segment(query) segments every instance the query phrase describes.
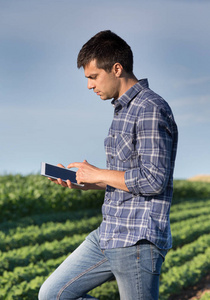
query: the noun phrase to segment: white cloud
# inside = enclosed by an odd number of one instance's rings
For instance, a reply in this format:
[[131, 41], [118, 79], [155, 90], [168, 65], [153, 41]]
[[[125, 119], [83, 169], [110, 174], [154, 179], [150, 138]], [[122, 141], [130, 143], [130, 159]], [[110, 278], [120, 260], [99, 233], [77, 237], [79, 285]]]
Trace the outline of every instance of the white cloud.
[[172, 105], [176, 119], [176, 120], [180, 127], [185, 126], [191, 126], [191, 129], [195, 126], [199, 124], [202, 125], [209, 124], [210, 126], [210, 95], [197, 95], [199, 96], [192, 95], [194, 96], [189, 96], [177, 98], [173, 100], [172, 101]]

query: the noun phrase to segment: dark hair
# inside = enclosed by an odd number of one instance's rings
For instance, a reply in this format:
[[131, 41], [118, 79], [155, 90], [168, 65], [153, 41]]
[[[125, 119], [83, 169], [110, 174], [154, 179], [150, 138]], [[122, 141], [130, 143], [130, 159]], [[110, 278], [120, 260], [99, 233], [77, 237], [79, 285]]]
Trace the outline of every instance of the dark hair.
[[91, 38], [88, 42], [84, 44], [78, 55], [77, 62], [77, 67], [79, 68], [84, 67], [93, 60], [96, 59], [97, 67], [103, 69], [109, 73], [112, 69], [112, 68], [115, 63], [120, 63], [124, 69], [128, 73], [133, 73], [133, 55], [132, 51], [130, 47], [124, 40], [114, 33], [109, 30], [105, 31], [101, 31]]

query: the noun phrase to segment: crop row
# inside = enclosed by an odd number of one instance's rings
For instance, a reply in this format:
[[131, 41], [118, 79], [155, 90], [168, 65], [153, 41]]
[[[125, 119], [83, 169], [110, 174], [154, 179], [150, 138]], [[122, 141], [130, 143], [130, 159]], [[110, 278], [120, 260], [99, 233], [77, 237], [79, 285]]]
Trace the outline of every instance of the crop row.
[[[45, 178], [33, 175], [25, 176], [0, 176], [0, 208], [1, 212], [0, 235], [0, 300], [22, 300], [37, 299], [38, 290], [43, 282], [49, 275], [85, 238], [88, 233], [99, 225], [101, 220], [100, 208], [103, 201], [103, 191], [73, 191], [53, 184]], [[210, 185], [194, 183], [185, 181], [174, 181], [174, 197], [171, 212], [171, 225], [173, 240], [173, 248], [167, 255], [162, 270], [160, 292], [160, 300], [168, 299], [171, 294], [177, 293], [184, 287], [195, 284], [210, 268], [210, 237], [209, 233], [210, 203], [209, 197], [210, 191]], [[110, 281], [91, 291], [91, 295], [102, 300], [119, 300], [117, 285], [115, 281]]]
[[[0, 284], [1, 290], [3, 287], [5, 291], [9, 291], [12, 286], [16, 285], [25, 280], [30, 281], [35, 277], [40, 276], [46, 276], [50, 273], [66, 258], [67, 254], [63, 256], [55, 259], [51, 259], [44, 261], [42, 260], [37, 262], [31, 263], [29, 265], [21, 267], [15, 267], [13, 271], [5, 271], [0, 279]], [[166, 259], [162, 267], [162, 273], [166, 273], [174, 266], [178, 267], [191, 260], [196, 256], [205, 252], [207, 248], [210, 248], [210, 235], [202, 235], [199, 239], [176, 250], [170, 250], [166, 257]], [[38, 256], [35, 257], [38, 258]]]
[[208, 273], [210, 268], [210, 247], [208, 247], [205, 252], [196, 256], [191, 260], [180, 266], [175, 266], [170, 268], [170, 269], [167, 273], [163, 273], [162, 275], [160, 289], [160, 300], [167, 300], [171, 294], [178, 294], [184, 287], [192, 286], [197, 283], [200, 279]]
[[[57, 259], [52, 259], [46, 262], [41, 261], [36, 264], [31, 263], [31, 264], [25, 267], [18, 267], [14, 269], [14, 272], [4, 272], [3, 277], [0, 277], [0, 299], [13, 299], [17, 300], [21, 299], [33, 299], [37, 298], [39, 288], [44, 281], [49, 275], [67, 256], [64, 256]], [[117, 300], [116, 296], [118, 295], [118, 289], [117, 285], [115, 281], [111, 281], [104, 284], [94, 289], [91, 293], [100, 298], [105, 300], [110, 299]]]
[[[32, 225], [25, 228], [21, 227], [17, 227], [16, 229], [11, 229], [6, 232], [0, 231], [0, 249], [2, 252], [21, 247], [28, 245], [41, 244], [46, 241], [60, 240], [64, 236], [71, 236], [74, 234], [78, 234], [87, 233], [99, 226], [101, 220], [101, 216], [100, 214], [96, 216], [88, 219], [87, 218], [83, 218], [79, 220], [71, 221], [68, 220], [64, 223], [48, 222], [43, 224], [39, 227], [38, 225]], [[204, 214], [198, 217], [185, 220], [172, 224], [173, 242], [175, 248], [187, 242], [195, 240], [200, 234], [204, 234], [209, 232], [209, 215]]]
[[25, 228], [19, 227], [15, 230], [10, 230], [6, 235], [4, 232], [0, 232], [0, 251], [6, 251], [17, 248], [27, 245], [41, 244], [46, 241], [61, 240], [65, 236], [71, 236], [75, 234], [80, 234], [87, 233], [93, 230], [98, 227], [101, 221], [101, 215], [98, 216], [90, 218], [89, 219], [85, 218], [73, 222], [68, 220], [64, 223], [47, 222], [41, 225], [40, 227], [32, 225]]
[[167, 272], [172, 266], [176, 266], [176, 267], [180, 266], [186, 262], [191, 260], [193, 257], [198, 255], [199, 254], [204, 253], [207, 248], [210, 247], [210, 234], [206, 234], [201, 236], [196, 240], [188, 244], [186, 244], [181, 248], [177, 248], [176, 250], [172, 249], [167, 253], [165, 261], [162, 266], [162, 272]]
[[[98, 226], [100, 222], [100, 217], [93, 217], [89, 221], [81, 222], [81, 234], [83, 230], [83, 234], [80, 235], [67, 236], [59, 241], [55, 240], [51, 242], [45, 242], [41, 244], [30, 245], [22, 247], [5, 252], [1, 252], [0, 261], [0, 275], [5, 270], [12, 270], [15, 266], [19, 265], [20, 266], [27, 265], [31, 262], [43, 259], [44, 260], [51, 258], [56, 258], [60, 255], [65, 254], [73, 250], [76, 246], [84, 237], [84, 232], [90, 231]], [[209, 233], [209, 218], [205, 217], [196, 218], [185, 221], [180, 222], [178, 228], [176, 222], [172, 228], [173, 232], [174, 228], [177, 229], [174, 232], [175, 247], [192, 241], [196, 239], [200, 236], [206, 233]], [[43, 240], [47, 239], [46, 235], [57, 236], [62, 236], [63, 231], [69, 231], [70, 228], [68, 220], [65, 224], [58, 224], [59, 230], [54, 232], [53, 227], [53, 222], [51, 229], [52, 233], [48, 232], [48, 228], [45, 226], [46, 234], [39, 238], [39, 230], [37, 230], [36, 236], [37, 240]], [[76, 226], [72, 222], [72, 232], [75, 232], [76, 228], [80, 226], [80, 224], [76, 222]], [[23, 241], [21, 233], [20, 240], [16, 239], [16, 245]], [[29, 237], [28, 232], [26, 232], [27, 240]], [[32, 240], [37, 241], [33, 237]], [[9, 241], [11, 244], [12, 242], [10, 239]], [[15, 246], [15, 240], [14, 243]]]
[[185, 221], [180, 221], [182, 222], [172, 224], [171, 228], [172, 232], [173, 242], [173, 248], [181, 247], [185, 244], [191, 242], [195, 240], [199, 237], [204, 234], [209, 234], [209, 216], [199, 216], [201, 217], [189, 219]]
[[210, 200], [204, 200], [206, 201], [202, 201], [198, 207], [198, 204], [196, 203], [189, 203], [189, 207], [188, 208], [188, 203], [185, 203], [181, 205], [176, 205], [174, 206], [172, 205], [170, 217], [171, 224], [177, 222], [191, 218], [199, 217], [201, 215], [210, 215]]
[[210, 194], [210, 184], [207, 182], [195, 182], [184, 180], [175, 180], [174, 183], [173, 203], [175, 204], [182, 203], [188, 199], [192, 202], [199, 202], [196, 200], [208, 199]]
[[[169, 272], [163, 272], [161, 277], [160, 292], [160, 300], [164, 300], [168, 299], [171, 294], [178, 294], [183, 288], [196, 283], [207, 273], [210, 267], [210, 246], [205, 252], [196, 256], [191, 260], [180, 266], [175, 266], [170, 268]], [[39, 275], [31, 280], [29, 278], [25, 278], [20, 282], [13, 282], [13, 286], [5, 285], [1, 290], [0, 294], [1, 300], [6, 299], [13, 299], [17, 300], [22, 299], [31, 299], [35, 298], [38, 292], [40, 286], [44, 280], [45, 280], [46, 276]], [[117, 300], [119, 296], [118, 295], [117, 285], [115, 281], [111, 281], [95, 289], [90, 294], [95, 297], [100, 297], [101, 300], [110, 299]]]
[[[91, 191], [69, 190], [56, 185], [41, 176], [37, 175], [22, 176], [18, 175], [14, 176], [6, 175], [8, 176], [0, 176], [0, 200], [1, 222], [15, 219], [17, 220], [22, 217], [48, 212], [48, 213], [64, 211], [69, 211], [94, 208], [100, 207], [103, 201], [104, 193], [103, 191]], [[203, 183], [197, 183], [185, 181], [178, 181], [174, 180], [174, 191], [173, 204], [182, 203], [188, 199], [193, 199], [192, 203], [197, 201], [195, 199], [208, 199], [210, 192], [210, 188], [209, 184]]]
[[[33, 296], [37, 295], [40, 287], [43, 282], [49, 275], [67, 256], [63, 256], [56, 259], [51, 259], [45, 262], [40, 261], [36, 264], [32, 263], [25, 267], [16, 267], [13, 272], [9, 272], [5, 271], [2, 277], [0, 277], [0, 299], [13, 299], [12, 296], [16, 295], [15, 299], [20, 299], [17, 296], [19, 292], [22, 297], [25, 294], [27, 294], [29, 300], [29, 292], [28, 288], [33, 286]], [[116, 283], [113, 281], [101, 286], [97, 287], [93, 292], [95, 296], [100, 295], [101, 299], [112, 299], [108, 293], [110, 292], [111, 295], [115, 295], [118, 294], [118, 289]], [[18, 293], [15, 291], [17, 286], [22, 288], [18, 288]], [[103, 290], [105, 286], [106, 287], [105, 294]], [[106, 298], [103, 298], [103, 294], [106, 295]], [[36, 282], [36, 288], [34, 285]], [[26, 286], [26, 282], [28, 283]]]
[[[46, 241], [60, 240], [64, 236], [70, 236], [74, 234], [86, 233], [96, 228], [100, 223], [101, 219], [101, 215], [100, 215], [87, 219], [84, 218], [73, 222], [68, 220], [64, 223], [58, 223], [50, 222], [42, 224], [39, 228], [39, 226], [32, 225], [25, 228], [19, 227], [15, 230], [14, 229], [10, 230], [6, 233], [0, 231], [0, 247], [1, 251], [6, 251], [24, 246], [37, 243], [40, 244]], [[184, 244], [185, 243], [190, 242], [198, 238], [202, 234], [209, 233], [209, 215], [205, 215], [193, 218], [172, 224], [173, 242], [175, 248]]]
[[199, 209], [206, 206], [210, 203], [210, 197], [209, 199], [210, 194], [209, 193], [208, 198], [204, 199], [197, 199], [197, 202], [196, 200], [192, 200], [186, 199], [179, 203], [177, 203], [172, 200], [171, 213], [175, 213], [183, 211], [185, 211], [193, 209]]
[[1, 222], [15, 219], [17, 220], [22, 217], [48, 212], [48, 213], [57, 212], [99, 208], [103, 201], [104, 191], [85, 191], [67, 189], [56, 185], [41, 176], [32, 175], [27, 177], [19, 176], [13, 176], [0, 177], [0, 200]]
[[88, 218], [93, 216], [99, 214], [101, 210], [100, 208], [95, 208], [97, 209], [90, 209], [74, 211], [59, 212], [55, 212], [51, 213], [47, 212], [20, 218], [21, 219], [15, 220], [11, 220], [0, 223], [0, 231], [1, 231], [7, 234], [13, 230], [15, 232], [17, 228], [26, 228], [27, 226], [36, 225], [40, 226], [45, 223], [50, 222], [64, 222], [68, 220], [75, 221], [76, 221], [83, 218]]
[[[38, 292], [41, 285], [44, 281], [47, 278], [44, 276], [37, 276], [29, 282], [27, 281], [23, 281], [19, 284], [14, 286], [9, 290], [5, 289], [0, 290], [0, 300], [20, 300], [37, 299]], [[118, 293], [118, 288], [116, 282], [117, 281], [109, 281], [111, 282], [107, 282], [93, 290], [90, 294], [97, 298], [101, 297], [100, 298], [100, 300], [119, 300]]]
[[30, 263], [29, 265], [21, 267], [17, 267], [12, 271], [4, 271], [3, 275], [0, 278], [0, 290], [4, 290], [6, 296], [8, 292], [13, 286], [20, 284], [23, 280], [29, 282], [34, 278], [38, 276], [47, 276], [56, 268], [63, 262], [67, 255], [63, 255], [65, 256], [58, 257], [57, 259], [50, 259], [47, 261], [41, 261], [34, 263]]
[[71, 237], [65, 237], [59, 241], [55, 240], [52, 242], [46, 242], [40, 245], [36, 244], [33, 246], [26, 246], [16, 249], [11, 250], [7, 252], [2, 252], [0, 256], [0, 275], [2, 275], [5, 270], [11, 271], [17, 266], [26, 266], [32, 262], [34, 263], [40, 260], [47, 260], [51, 258], [57, 258], [63, 255], [73, 251], [85, 238], [87, 234], [83, 234], [81, 235], [75, 235]]

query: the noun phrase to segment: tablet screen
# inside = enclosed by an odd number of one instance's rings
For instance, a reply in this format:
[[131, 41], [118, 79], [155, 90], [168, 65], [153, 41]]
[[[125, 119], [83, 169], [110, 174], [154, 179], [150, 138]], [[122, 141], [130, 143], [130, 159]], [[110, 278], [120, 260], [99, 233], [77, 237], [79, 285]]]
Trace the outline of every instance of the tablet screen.
[[[67, 181], [68, 179], [73, 183], [78, 185], [76, 179], [76, 172], [71, 170], [53, 165], [46, 163], [42, 162], [41, 167], [41, 175], [55, 179], [61, 178], [63, 181]], [[83, 186], [82, 184], [81, 186]]]

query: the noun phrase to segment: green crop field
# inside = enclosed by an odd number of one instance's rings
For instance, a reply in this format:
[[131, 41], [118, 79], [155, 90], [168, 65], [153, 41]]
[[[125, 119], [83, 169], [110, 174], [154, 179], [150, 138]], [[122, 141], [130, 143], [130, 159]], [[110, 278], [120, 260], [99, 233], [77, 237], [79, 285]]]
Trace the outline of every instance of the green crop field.
[[[0, 300], [32, 300], [37, 299], [38, 292], [42, 283], [49, 275], [83, 240], [87, 234], [98, 226], [101, 221], [101, 207], [103, 200], [103, 191], [90, 191], [84, 192], [76, 190], [69, 190], [53, 184], [45, 178], [38, 175], [21, 176], [17, 175], [6, 175], [0, 177]], [[173, 202], [171, 210], [171, 226], [173, 238], [173, 248], [169, 252], [163, 265], [160, 286], [160, 300], [168, 300], [173, 295], [178, 294], [184, 289], [194, 285], [210, 272], [210, 184], [202, 182], [190, 182], [182, 180], [175, 180]], [[117, 286], [115, 281], [110, 281], [93, 290], [90, 294], [101, 300], [115, 300], [119, 299]], [[205, 299], [210, 295], [206, 294]]]

